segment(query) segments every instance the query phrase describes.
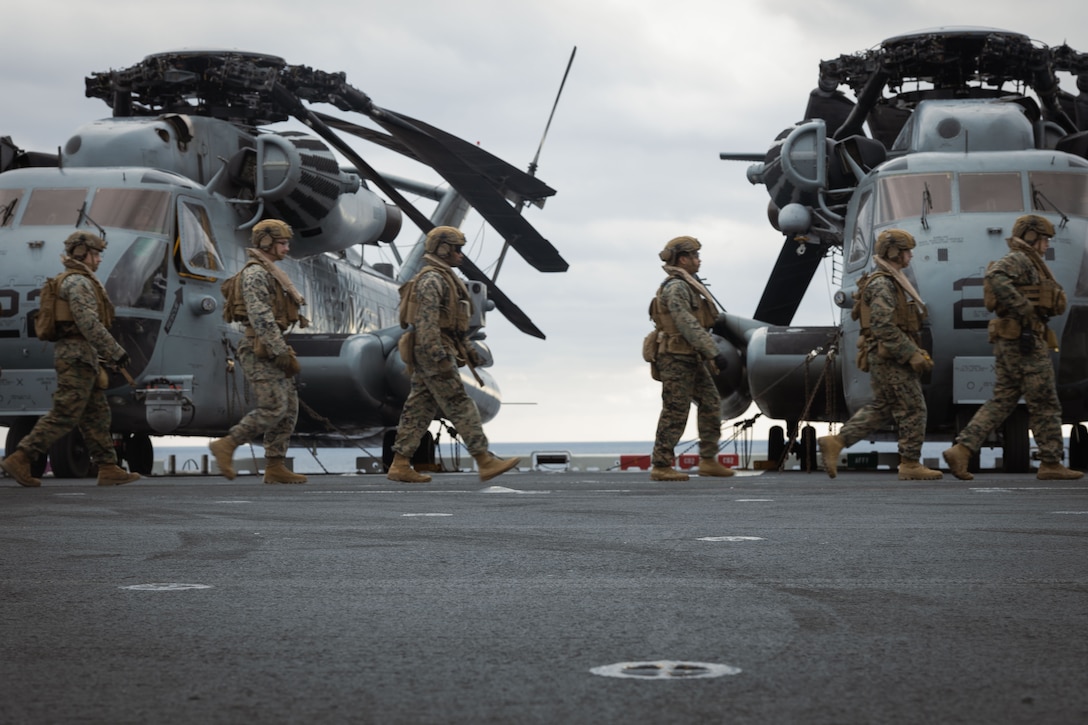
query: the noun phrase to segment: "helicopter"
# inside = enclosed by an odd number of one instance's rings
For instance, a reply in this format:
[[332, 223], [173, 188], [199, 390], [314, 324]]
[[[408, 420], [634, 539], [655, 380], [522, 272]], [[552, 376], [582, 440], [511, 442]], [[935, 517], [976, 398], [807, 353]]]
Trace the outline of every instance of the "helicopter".
[[[221, 436], [251, 408], [255, 399], [235, 360], [242, 329], [223, 320], [220, 284], [242, 268], [251, 227], [264, 218], [281, 218], [295, 230], [290, 257], [281, 264], [305, 298], [310, 326], [287, 335], [300, 360], [300, 415], [293, 444], [381, 439], [386, 460], [410, 383], [397, 350], [399, 287], [421, 269], [426, 232], [438, 225], [459, 226], [472, 208], [504, 239], [503, 256], [510, 247], [541, 273], [564, 272], [569, 264], [522, 214], [527, 205], [541, 206], [557, 192], [535, 176], [536, 161], [524, 172], [477, 146], [412, 117], [382, 107], [346, 81], [346, 75], [290, 64], [278, 56], [235, 50], [185, 50], [150, 55], [130, 67], [86, 76], [85, 95], [105, 101], [113, 115], [81, 126], [55, 154], [22, 150], [8, 137], [0, 137], [0, 425], [9, 427], [5, 448], [9, 454], [49, 408], [56, 383], [51, 345], [35, 338], [33, 320], [42, 283], [58, 272], [63, 240], [75, 229], [95, 230], [110, 245], [98, 273], [118, 313], [110, 331], [132, 357], [128, 370], [112, 372], [107, 392], [118, 455], [134, 473], [150, 474], [154, 463], [153, 436]], [[497, 414], [502, 401], [484, 331], [486, 311], [496, 310], [527, 335], [544, 339], [544, 333], [476, 264], [467, 258], [462, 266], [476, 310], [469, 330], [481, 364], [461, 378], [486, 423]], [[398, 153], [439, 173], [447, 185], [381, 174], [341, 136], [348, 134]], [[55, 443], [47, 458], [58, 478], [92, 476], [92, 464], [77, 430]], [[403, 260], [395, 244], [406, 216], [421, 233]], [[363, 248], [387, 244], [399, 265], [365, 262]], [[313, 109], [321, 103], [373, 122], [370, 126]], [[270, 125], [294, 119], [307, 131], [275, 131]], [[407, 199], [407, 194], [435, 203], [429, 216]]]
[[[769, 193], [768, 220], [785, 240], [751, 319], [728, 313], [715, 326], [719, 347], [738, 363], [716, 381], [723, 394], [723, 417], [739, 416], [754, 401], [763, 416], [786, 423], [769, 429], [769, 457], [780, 462], [793, 449], [809, 471], [816, 467], [816, 434], [811, 422], [841, 423], [873, 399], [868, 377], [857, 368], [854, 351], [861, 330], [850, 314], [860, 278], [873, 269], [873, 243], [882, 230], [896, 227], [912, 234], [918, 244], [906, 273], [930, 309], [922, 343], [937, 365], [923, 384], [928, 411], [927, 438], [951, 440], [989, 396], [994, 382], [994, 359], [986, 328], [990, 317], [983, 304], [983, 278], [988, 263], [1005, 255], [1014, 219], [1029, 212], [1047, 217], [1057, 230], [1047, 254], [1047, 263], [1069, 298], [1068, 310], [1048, 323], [1061, 342], [1052, 355], [1064, 424], [1071, 425], [1070, 467], [1088, 468], [1088, 290], [1088, 56], [1065, 45], [1050, 47], [1019, 33], [985, 27], [939, 27], [894, 36], [869, 50], [820, 62], [818, 84], [810, 94], [803, 120], [782, 131], [765, 154], [720, 152], [721, 160], [751, 161], [746, 178]], [[841, 311], [838, 326], [790, 326], [818, 266], [830, 257], [835, 304]], [[1022, 403], [986, 444], [1001, 449], [1005, 472], [1028, 472], [1031, 458], [1027, 410]], [[1059, 72], [1076, 78], [1077, 96], [1061, 89]], [[896, 440], [894, 429], [875, 433], [874, 440]], [[979, 469], [977, 453], [969, 468]]]

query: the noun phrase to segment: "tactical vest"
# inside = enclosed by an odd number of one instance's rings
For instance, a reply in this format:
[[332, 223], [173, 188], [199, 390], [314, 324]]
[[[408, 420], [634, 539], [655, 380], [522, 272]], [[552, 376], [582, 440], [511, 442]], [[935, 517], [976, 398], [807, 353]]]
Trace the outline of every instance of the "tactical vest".
[[460, 338], [468, 331], [472, 313], [472, 304], [465, 286], [453, 273], [451, 269], [429, 265], [424, 267], [418, 274], [400, 288], [399, 320], [401, 327], [405, 329], [416, 324], [418, 320], [419, 301], [415, 291], [418, 282], [425, 273], [432, 271], [439, 273], [445, 281], [447, 290], [447, 298], [441, 306], [439, 321], [440, 330], [445, 334], [456, 339]]
[[59, 291], [64, 280], [70, 275], [82, 275], [91, 281], [96, 300], [96, 314], [103, 326], [108, 329], [113, 323], [115, 311], [102, 285], [94, 275], [79, 269], [68, 269], [55, 278], [56, 286], [58, 293], [55, 298], [54, 311], [54, 318], [56, 322], [59, 337], [82, 336], [75, 323], [69, 302], [60, 297]]
[[[246, 268], [252, 265], [262, 266], [259, 261], [250, 259], [241, 271], [224, 281], [221, 287], [224, 303], [223, 317], [226, 322], [241, 322], [249, 326], [248, 314], [242, 292], [241, 285], [242, 274]], [[280, 330], [285, 331], [301, 320], [301, 307], [283, 288], [273, 276], [275, 291], [272, 297], [272, 309], [274, 318]]]
[[893, 275], [881, 270], [872, 273], [863, 275], [859, 281], [858, 288], [853, 294], [854, 304], [851, 314], [851, 318], [860, 322], [860, 333], [863, 338], [871, 339], [871, 307], [865, 300], [864, 294], [868, 285], [875, 279], [882, 276], [890, 279], [894, 282], [897, 298], [896, 302], [894, 324], [911, 338], [916, 344], [920, 344], [920, 333], [925, 314], [915, 306], [914, 300], [908, 300], [905, 292]]
[[[1018, 292], [1031, 303], [1037, 316], [1041, 318], [1047, 318], [1063, 314], [1068, 303], [1063, 289], [1046, 269], [1039, 267], [1043, 263], [1031, 255], [1025, 254], [1037, 271], [1040, 280], [1038, 284], [1015, 285]], [[1001, 309], [989, 279], [989, 273], [995, 262], [990, 262], [987, 268], [987, 274], [984, 278], [984, 305], [988, 311], [997, 313], [998, 317], [1006, 317], [1010, 314], [1008, 310]]]
[[[658, 339], [658, 353], [685, 355], [694, 355], [697, 351], [681, 334], [667, 306], [661, 299], [665, 286], [675, 279], [686, 285], [689, 284], [681, 277], [670, 277], [661, 284], [657, 293], [649, 304], [649, 315], [659, 332]], [[717, 318], [717, 311], [712, 303], [688, 285], [695, 293], [696, 301], [691, 311], [702, 328], [707, 329], [713, 326]]]

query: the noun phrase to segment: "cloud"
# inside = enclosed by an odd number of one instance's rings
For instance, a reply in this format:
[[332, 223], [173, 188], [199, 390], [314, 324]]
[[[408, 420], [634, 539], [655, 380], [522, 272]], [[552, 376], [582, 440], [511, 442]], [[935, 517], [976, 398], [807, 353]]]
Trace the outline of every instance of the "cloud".
[[[133, 2], [98, 5], [45, 0], [6, 7], [0, 95], [6, 105], [0, 135], [10, 135], [23, 149], [54, 150], [81, 124], [110, 113], [100, 101], [83, 97], [83, 79], [92, 72], [125, 67], [152, 53], [183, 48], [238, 48], [281, 55], [290, 63], [346, 73], [348, 81], [371, 96], [378, 105], [426, 120], [525, 169], [535, 154], [572, 48], [578, 52], [541, 154], [539, 176], [559, 191], [542, 210], [528, 209], [527, 216], [572, 264], [566, 275], [542, 275], [511, 254], [497, 282], [549, 336], [544, 342], [523, 336], [497, 314], [490, 315], [489, 336], [497, 360], [496, 375], [509, 401], [536, 403], [507, 406], [487, 428], [494, 441], [651, 439], [658, 411], [658, 389], [639, 358], [639, 344], [648, 327], [647, 304], [662, 276], [656, 253], [673, 235], [694, 234], [706, 244], [703, 271], [724, 306], [742, 315], [752, 313], [782, 240], [766, 223], [767, 194], [745, 180], [745, 163], [719, 161], [719, 151], [763, 152], [781, 130], [800, 119], [821, 60], [873, 47], [889, 36], [937, 25], [985, 25], [1013, 29], [1056, 45], [1088, 17], [1083, 6], [1062, 5], [1058, 14], [1012, 2], [961, 1], [952, 9], [934, 0], [878, 4], [825, 0], [742, 1], [727, 3], [708, 0], [554, 0], [548, 3], [417, 0], [380, 3], [268, 0], [254, 6], [195, 0], [170, 11], [168, 22], [149, 23], [145, 4]], [[797, 319], [803, 324], [833, 324], [826, 273], [820, 272]], [[466, 226], [479, 265], [492, 265], [502, 242], [471, 215]], [[405, 175], [426, 177], [428, 170], [360, 144], [359, 151]], [[398, 245], [410, 245], [417, 233], [407, 224]]]

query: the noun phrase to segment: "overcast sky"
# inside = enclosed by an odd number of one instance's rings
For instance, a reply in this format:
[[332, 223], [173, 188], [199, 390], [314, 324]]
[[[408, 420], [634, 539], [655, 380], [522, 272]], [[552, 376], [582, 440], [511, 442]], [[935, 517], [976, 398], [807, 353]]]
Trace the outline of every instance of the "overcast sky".
[[[544, 341], [523, 335], [496, 312], [489, 317], [488, 337], [496, 358], [495, 373], [507, 404], [486, 430], [494, 442], [652, 440], [661, 393], [640, 356], [641, 339], [650, 328], [647, 305], [663, 275], [657, 253], [671, 237], [689, 233], [704, 242], [702, 275], [729, 312], [751, 316], [782, 241], [766, 221], [767, 193], [745, 180], [746, 163], [719, 161], [719, 151], [764, 152], [781, 129], [799, 121], [822, 60], [871, 48], [890, 36], [938, 26], [986, 26], [1021, 32], [1045, 44], [1088, 50], [1088, 11], [1084, 3], [920, 0], [890, 3], [831, 0], [671, 0], [552, 0], [544, 4], [495, 0], [395, 0], [234, 3], [199, 0], [151, 8], [144, 2], [93, 3], [41, 0], [5, 7], [0, 55], [0, 131], [26, 150], [55, 151], [81, 123], [110, 115], [104, 102], [83, 97], [85, 75], [133, 65], [148, 54], [185, 48], [228, 48], [280, 55], [289, 63], [346, 73], [348, 82], [371, 96], [376, 104], [426, 121], [525, 169], [535, 154], [571, 51], [578, 51], [540, 158], [538, 176], [559, 191], [542, 210], [531, 208], [526, 216], [571, 264], [565, 274], [540, 274], [510, 254], [497, 282], [548, 336]], [[819, 272], [795, 324], [828, 325], [836, 322], [825, 271]], [[502, 240], [473, 214], [464, 225], [472, 258], [484, 269], [493, 264]], [[352, 144], [378, 169], [440, 182], [434, 173], [360, 141]], [[408, 220], [397, 244], [409, 246], [417, 235]]]

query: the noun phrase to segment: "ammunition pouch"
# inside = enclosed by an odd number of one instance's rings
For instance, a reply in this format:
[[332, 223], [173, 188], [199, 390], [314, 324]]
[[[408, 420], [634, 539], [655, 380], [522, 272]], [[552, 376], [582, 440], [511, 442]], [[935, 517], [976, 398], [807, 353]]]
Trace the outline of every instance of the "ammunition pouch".
[[855, 362], [860, 371], [868, 373], [870, 370], [869, 353], [870, 349], [870, 341], [869, 337], [865, 335], [860, 335], [857, 341], [857, 353]]
[[98, 366], [95, 384], [95, 388], [101, 390], [106, 390], [109, 386], [109, 374], [105, 367], [101, 365]]
[[1020, 337], [1022, 326], [1020, 322], [1014, 318], [1008, 317], [999, 317], [989, 321], [988, 326], [989, 342], [995, 343], [999, 340], [1015, 340]]
[[1068, 301], [1063, 290], [1054, 280], [1045, 279], [1038, 285], [1026, 285], [1018, 289], [1032, 305], [1037, 315], [1048, 317], [1058, 316], [1064, 313]]
[[406, 371], [411, 374], [414, 368], [415, 361], [414, 358], [415, 333], [414, 329], [405, 332], [398, 341], [398, 351], [406, 367]]
[[645, 362], [652, 363], [656, 363], [659, 342], [658, 341], [659, 332], [655, 330], [649, 333], [644, 339], [642, 346], [642, 357]]

